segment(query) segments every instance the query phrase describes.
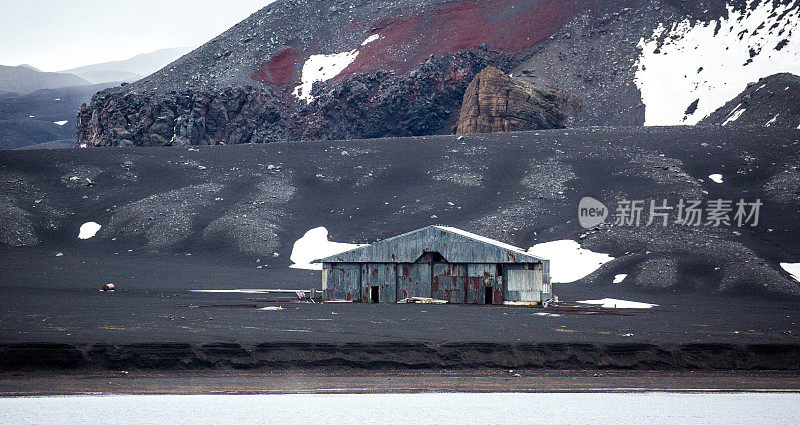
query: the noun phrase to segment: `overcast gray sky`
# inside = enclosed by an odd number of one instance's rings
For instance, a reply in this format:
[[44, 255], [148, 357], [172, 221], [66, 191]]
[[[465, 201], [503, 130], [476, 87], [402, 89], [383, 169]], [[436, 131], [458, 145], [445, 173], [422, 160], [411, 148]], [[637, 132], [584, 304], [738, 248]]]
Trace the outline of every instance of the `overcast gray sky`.
[[46, 71], [56, 71], [106, 61], [126, 59], [137, 54], [169, 47], [197, 47], [273, 1], [271, 0], [0, 0], [0, 65], [29, 64]]

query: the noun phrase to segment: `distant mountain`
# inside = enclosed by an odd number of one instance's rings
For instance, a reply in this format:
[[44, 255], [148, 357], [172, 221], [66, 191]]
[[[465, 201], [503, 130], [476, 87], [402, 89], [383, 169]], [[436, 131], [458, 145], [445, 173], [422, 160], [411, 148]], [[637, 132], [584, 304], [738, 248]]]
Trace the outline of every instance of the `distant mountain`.
[[179, 48], [169, 48], [157, 50], [153, 52], [138, 55], [126, 60], [108, 62], [85, 66], [63, 71], [63, 72], [77, 75], [95, 84], [109, 82], [133, 82], [149, 75], [162, 68], [190, 51], [189, 48], [177, 47]]
[[111, 83], [106, 84], [88, 85], [41, 90], [24, 95], [6, 94], [0, 96], [0, 150], [24, 148], [36, 145], [41, 148], [45, 148], [57, 146], [62, 147], [70, 144], [74, 145], [76, 137], [76, 115], [82, 103], [87, 103], [95, 92], [109, 87]]
[[780, 73], [763, 78], [755, 83], [751, 83], [743, 92], [700, 122], [703, 125], [744, 126], [761, 126], [800, 129], [800, 76], [787, 73]]
[[91, 84], [88, 81], [76, 75], [68, 73], [64, 73], [42, 72], [28, 65], [12, 66], [4, 66], [0, 65], [0, 93], [7, 93], [26, 94], [43, 89], [50, 89], [73, 86], [83, 86]]
[[90, 65], [56, 73], [43, 72], [27, 64], [11, 67], [0, 66], [0, 150], [36, 147], [40, 148], [61, 147], [76, 143], [76, 115], [81, 105], [88, 102], [96, 92], [125, 82], [136, 81], [156, 71], [187, 52], [188, 48], [170, 48], [139, 55], [127, 60]]

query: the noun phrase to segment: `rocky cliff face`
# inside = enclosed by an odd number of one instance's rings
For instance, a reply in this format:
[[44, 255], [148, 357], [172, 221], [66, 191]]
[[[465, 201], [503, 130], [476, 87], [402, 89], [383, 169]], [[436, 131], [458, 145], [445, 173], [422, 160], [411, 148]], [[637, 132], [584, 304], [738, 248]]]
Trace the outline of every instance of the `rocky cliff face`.
[[457, 119], [464, 92], [478, 71], [490, 65], [509, 72], [532, 54], [535, 46], [557, 33], [577, 16], [599, 17], [626, 4], [549, 0], [500, 0], [496, 1], [406, 0], [278, 1], [264, 8], [215, 39], [145, 79], [99, 93], [79, 113], [78, 143], [91, 146], [249, 143], [312, 138], [363, 138], [450, 133]]
[[229, 88], [218, 92], [212, 90], [171, 92], [166, 96], [155, 96], [133, 93], [121, 95], [102, 92], [93, 99], [92, 107], [82, 106], [78, 115], [80, 143], [96, 146], [134, 145], [147, 146], [231, 144], [313, 139], [371, 138], [393, 136], [409, 136], [448, 133], [468, 84], [484, 66], [493, 65], [509, 68], [515, 64], [512, 56], [483, 47], [472, 50], [430, 58], [404, 75], [381, 71], [355, 75], [343, 81], [318, 83], [312, 91], [315, 100], [309, 104], [268, 87]]
[[483, 133], [541, 129], [563, 128], [565, 120], [565, 102], [562, 95], [558, 91], [546, 92], [542, 91], [530, 84], [514, 80], [499, 69], [492, 67], [487, 67], [478, 74], [468, 87], [464, 96], [456, 129], [457, 134]]
[[487, 66], [496, 67], [547, 92], [558, 87], [581, 98], [583, 108], [568, 117], [567, 125], [643, 125], [646, 110], [637, 76], [642, 52], [639, 41], [652, 39], [661, 27], [669, 28], [687, 20], [701, 26], [730, 14], [727, 0], [683, 2], [676, 0], [402, 0], [278, 0], [199, 48], [145, 79], [101, 92], [79, 113], [78, 140], [90, 146], [248, 143], [312, 138], [341, 139], [450, 133], [457, 120], [463, 94], [476, 73]]

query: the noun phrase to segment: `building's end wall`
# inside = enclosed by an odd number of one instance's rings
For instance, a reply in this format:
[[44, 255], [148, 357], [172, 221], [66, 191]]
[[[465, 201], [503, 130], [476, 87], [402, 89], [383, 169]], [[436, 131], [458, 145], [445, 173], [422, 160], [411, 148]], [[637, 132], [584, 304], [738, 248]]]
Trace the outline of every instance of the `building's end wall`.
[[323, 289], [323, 299], [328, 301], [333, 300], [356, 301], [360, 301], [361, 282], [361, 268], [360, 264], [354, 263], [325, 263], [323, 266]]

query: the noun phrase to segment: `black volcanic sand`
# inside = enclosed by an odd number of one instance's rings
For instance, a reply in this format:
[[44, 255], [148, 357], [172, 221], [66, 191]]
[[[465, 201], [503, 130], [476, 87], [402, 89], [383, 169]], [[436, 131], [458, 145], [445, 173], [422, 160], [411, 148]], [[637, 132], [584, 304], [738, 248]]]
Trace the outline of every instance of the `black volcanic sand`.
[[[47, 352], [75, 356], [67, 365], [139, 366], [282, 365], [316, 351], [303, 365], [332, 359], [345, 365], [356, 357], [343, 345], [374, 354], [363, 366], [407, 365], [393, 356], [407, 343], [420, 353], [418, 366], [491, 365], [527, 364], [532, 367], [646, 367], [649, 361], [658, 368], [798, 368], [798, 285], [777, 264], [800, 261], [796, 170], [800, 132], [768, 129], [680, 128], [589, 129], [508, 134], [208, 147], [86, 149], [0, 152], [0, 201], [5, 213], [0, 220], [0, 342], [6, 365], [34, 366], [50, 362]], [[587, 315], [527, 308], [441, 305], [284, 304], [281, 311], [258, 310], [268, 304], [259, 295], [191, 293], [190, 289], [272, 288], [300, 289], [319, 288], [320, 272], [289, 269], [292, 244], [311, 228], [326, 225], [334, 242], [368, 242], [434, 223], [453, 225], [524, 247], [557, 239], [581, 240], [583, 246], [618, 258], [576, 283], [554, 285], [561, 305], [607, 297], [660, 304], [654, 309]], [[576, 206], [583, 195], [601, 199], [760, 198], [765, 202], [759, 227], [685, 230], [679, 227], [631, 229], [609, 226], [587, 233], [577, 225]], [[78, 240], [78, 228], [89, 220], [104, 225], [95, 238]], [[24, 343], [63, 343], [54, 352]], [[706, 178], [711, 173], [722, 173], [726, 182], [717, 185]], [[113, 294], [98, 291], [105, 282], [118, 286]], [[617, 273], [630, 274], [623, 284], [610, 283]], [[474, 363], [452, 352], [474, 353]], [[697, 350], [711, 356], [699, 360]], [[498, 359], [484, 361], [487, 352]]]
[[[284, 268], [266, 270], [232, 265], [197, 256], [134, 257], [124, 256], [88, 258], [71, 255], [50, 259], [47, 252], [27, 250], [4, 256], [4, 267], [2, 341], [12, 342], [108, 343], [113, 344], [159, 342], [209, 343], [214, 342], [258, 343], [276, 341], [320, 342], [324, 343], [401, 341], [435, 343], [452, 341], [517, 343], [558, 342], [660, 342], [795, 343], [800, 332], [800, 306], [795, 302], [692, 294], [688, 297], [677, 293], [644, 293], [621, 286], [605, 287], [595, 285], [555, 284], [560, 304], [575, 305], [575, 301], [608, 297], [658, 303], [657, 309], [624, 311], [625, 314], [578, 314], [522, 307], [496, 306], [396, 304], [384, 305], [347, 304], [269, 303], [263, 295], [191, 293], [188, 289], [281, 287], [308, 288], [319, 286], [320, 272]], [[117, 282], [118, 291], [107, 293], [97, 290], [103, 282]], [[260, 311], [260, 307], [282, 305], [283, 311]], [[47, 258], [46, 264], [31, 262], [30, 257]], [[541, 316], [546, 311], [560, 316]]]

